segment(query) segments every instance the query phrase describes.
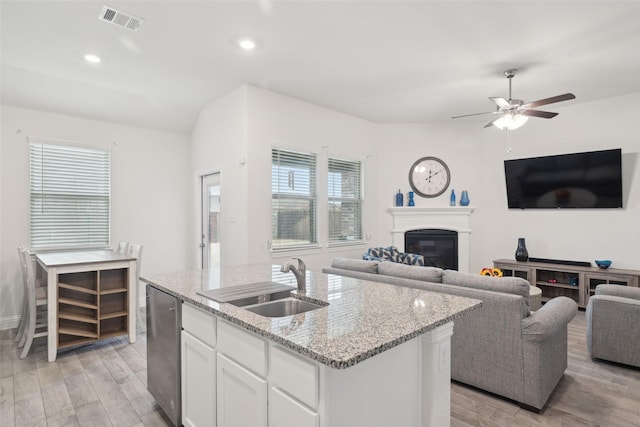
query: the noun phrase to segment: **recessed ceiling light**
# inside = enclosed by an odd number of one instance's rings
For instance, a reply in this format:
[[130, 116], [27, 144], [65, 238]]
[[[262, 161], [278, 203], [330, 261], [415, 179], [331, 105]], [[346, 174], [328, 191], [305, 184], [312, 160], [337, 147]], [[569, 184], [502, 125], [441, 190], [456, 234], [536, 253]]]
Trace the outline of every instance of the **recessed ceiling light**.
[[242, 49], [247, 50], [252, 50], [256, 47], [256, 43], [253, 40], [244, 38], [238, 41], [238, 44]]
[[100, 63], [101, 61], [100, 57], [96, 56], [98, 55], [90, 54], [86, 54], [84, 57], [85, 60], [91, 63]]

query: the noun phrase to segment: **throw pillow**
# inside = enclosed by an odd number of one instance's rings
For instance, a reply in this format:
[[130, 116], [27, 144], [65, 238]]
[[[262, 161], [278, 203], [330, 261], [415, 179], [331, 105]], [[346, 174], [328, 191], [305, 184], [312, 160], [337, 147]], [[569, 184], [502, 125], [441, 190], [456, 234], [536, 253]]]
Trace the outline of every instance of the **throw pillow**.
[[424, 266], [424, 256], [422, 255], [410, 253], [401, 253], [399, 257], [401, 259], [398, 261], [404, 263], [402, 264], [413, 265]]

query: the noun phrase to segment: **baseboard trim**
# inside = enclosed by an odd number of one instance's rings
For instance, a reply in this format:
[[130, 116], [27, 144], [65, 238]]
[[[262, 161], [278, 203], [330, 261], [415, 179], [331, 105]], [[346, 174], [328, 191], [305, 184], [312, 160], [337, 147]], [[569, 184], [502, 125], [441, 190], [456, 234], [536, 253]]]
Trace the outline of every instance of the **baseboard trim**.
[[18, 327], [21, 316], [19, 315], [12, 315], [14, 316], [9, 316], [0, 318], [0, 330], [4, 330], [17, 328]]

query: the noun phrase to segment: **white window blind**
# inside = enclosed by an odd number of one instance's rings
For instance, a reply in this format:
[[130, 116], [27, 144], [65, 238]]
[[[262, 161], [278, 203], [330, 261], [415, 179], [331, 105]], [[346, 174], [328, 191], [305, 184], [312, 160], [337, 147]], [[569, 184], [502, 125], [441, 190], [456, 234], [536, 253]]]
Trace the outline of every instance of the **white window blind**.
[[31, 239], [31, 248], [91, 248], [108, 246], [110, 229], [110, 154], [108, 150], [93, 149], [31, 141], [30, 146]]
[[272, 149], [272, 249], [312, 245], [317, 245], [316, 220], [316, 208], [317, 204], [316, 181], [317, 160], [316, 155], [277, 149]]
[[328, 214], [329, 244], [334, 243], [352, 241], [361, 241], [363, 236], [362, 225], [362, 171], [361, 162], [329, 158], [328, 163]]

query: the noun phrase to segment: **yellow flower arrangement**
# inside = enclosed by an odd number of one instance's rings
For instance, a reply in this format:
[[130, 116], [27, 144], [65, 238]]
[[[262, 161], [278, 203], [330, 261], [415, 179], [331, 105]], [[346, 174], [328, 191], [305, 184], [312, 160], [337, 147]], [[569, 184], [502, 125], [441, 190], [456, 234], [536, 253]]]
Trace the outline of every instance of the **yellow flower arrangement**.
[[482, 268], [480, 272], [480, 275], [487, 276], [498, 277], [502, 277], [503, 275], [503, 271], [497, 268]]

